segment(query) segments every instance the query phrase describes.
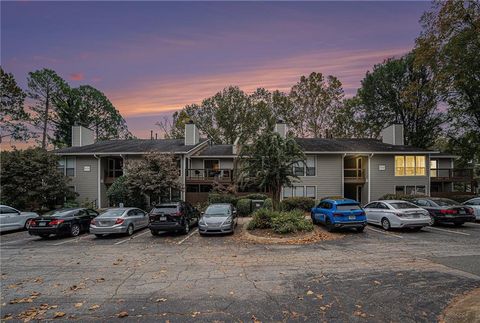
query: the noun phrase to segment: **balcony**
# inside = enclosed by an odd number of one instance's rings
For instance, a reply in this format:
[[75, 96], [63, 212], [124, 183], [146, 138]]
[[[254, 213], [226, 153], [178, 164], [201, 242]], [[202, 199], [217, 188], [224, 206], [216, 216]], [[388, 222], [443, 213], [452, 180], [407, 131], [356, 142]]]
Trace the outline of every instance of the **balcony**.
[[365, 173], [364, 169], [358, 168], [344, 168], [344, 183], [365, 183]]
[[441, 168], [431, 168], [430, 173], [431, 181], [440, 182], [471, 182], [473, 179], [473, 169], [463, 169]]
[[233, 181], [233, 169], [186, 169], [186, 181], [189, 183], [210, 183], [214, 181], [225, 182], [225, 183]]

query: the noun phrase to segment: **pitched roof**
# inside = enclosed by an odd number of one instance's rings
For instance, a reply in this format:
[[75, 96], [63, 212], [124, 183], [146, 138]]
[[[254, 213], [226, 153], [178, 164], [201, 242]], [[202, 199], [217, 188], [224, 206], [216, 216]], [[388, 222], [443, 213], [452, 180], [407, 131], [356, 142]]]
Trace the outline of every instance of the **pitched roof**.
[[296, 142], [301, 146], [304, 151], [309, 152], [383, 152], [423, 152], [428, 153], [433, 151], [410, 146], [386, 144], [379, 140], [373, 139], [335, 139], [313, 138], [295, 138]]
[[199, 151], [198, 156], [233, 156], [233, 145], [210, 145], [203, 149], [200, 153]]
[[113, 153], [143, 153], [151, 151], [178, 153], [186, 152], [194, 148], [196, 145], [184, 145], [184, 139], [130, 139], [128, 140], [116, 140], [100, 141], [93, 144], [79, 147], [71, 147], [54, 150], [53, 153], [62, 154], [90, 154]]

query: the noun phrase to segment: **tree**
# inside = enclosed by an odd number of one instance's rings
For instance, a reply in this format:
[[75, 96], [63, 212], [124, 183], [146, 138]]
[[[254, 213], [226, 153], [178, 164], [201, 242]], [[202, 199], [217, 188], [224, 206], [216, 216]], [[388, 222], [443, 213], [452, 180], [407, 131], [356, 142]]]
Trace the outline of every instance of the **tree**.
[[69, 179], [58, 171], [58, 158], [42, 149], [38, 148], [31, 148], [24, 150], [20, 150], [6, 151], [2, 152], [2, 165], [0, 175], [0, 180], [2, 184], [0, 194], [1, 204], [6, 204], [21, 209], [39, 210], [44, 207], [51, 209], [57, 204], [64, 202], [68, 198], [73, 198], [75, 193], [72, 192], [68, 186]]
[[480, 159], [480, 61], [479, 57], [480, 49], [480, 2], [473, 0], [459, 1], [449, 0], [434, 3], [432, 10], [424, 14], [421, 20], [423, 31], [416, 42], [417, 61], [418, 65], [424, 65], [430, 68], [438, 85], [438, 90], [441, 94], [441, 99], [448, 104], [448, 114], [451, 120], [447, 129], [450, 145], [454, 152], [460, 154], [464, 161], [476, 160], [476, 164]]
[[423, 148], [429, 148], [441, 131], [441, 125], [446, 121], [438, 107], [438, 97], [436, 91], [436, 85], [429, 70], [425, 67], [414, 64], [415, 51], [397, 59], [389, 59], [381, 64], [375, 65], [372, 72], [368, 72], [363, 80], [357, 94], [360, 104], [358, 105], [361, 121], [370, 127], [366, 131], [367, 136], [375, 138], [379, 136], [382, 129], [394, 123], [399, 123], [404, 126], [405, 144]]
[[128, 191], [130, 196], [135, 196], [141, 194], [148, 197], [149, 201], [158, 201], [163, 196], [169, 195], [171, 190], [180, 190], [182, 186], [179, 180], [179, 169], [177, 165], [177, 161], [173, 154], [164, 154], [157, 152], [152, 152], [142, 157], [142, 160], [127, 162], [125, 166], [125, 179], [124, 183]]
[[54, 100], [58, 100], [68, 92], [69, 88], [68, 84], [52, 70], [48, 69], [43, 69], [29, 73], [28, 82], [28, 97], [36, 102], [30, 109], [35, 113], [32, 117], [32, 122], [35, 127], [41, 129], [41, 148], [46, 149], [50, 139], [49, 132], [55, 129], [53, 122], [57, 118], [55, 109], [53, 105]]
[[10, 137], [15, 140], [26, 140], [30, 138], [32, 134], [28, 129], [25, 122], [28, 121], [30, 116], [24, 109], [24, 102], [26, 95], [22, 89], [17, 84], [12, 73], [6, 73], [0, 65], [1, 89], [0, 124], [0, 144], [3, 138]]
[[294, 139], [290, 137], [284, 139], [277, 133], [268, 132], [263, 134], [251, 145], [244, 145], [240, 153], [240, 169], [239, 173], [240, 181], [243, 185], [253, 184], [257, 185], [259, 189], [267, 189], [271, 191], [273, 196], [272, 200], [274, 209], [278, 210], [280, 201], [280, 195], [282, 187], [291, 186], [293, 180], [298, 179], [293, 170], [294, 165], [305, 160], [305, 155]]
[[367, 138], [371, 136], [369, 132], [369, 124], [368, 124], [362, 120], [361, 109], [362, 111], [361, 101], [356, 95], [356, 97], [345, 99], [340, 107], [335, 112], [333, 115], [333, 122], [335, 125], [332, 130], [332, 136], [336, 138]]
[[290, 93], [290, 97], [293, 103], [298, 120], [295, 126], [295, 131], [298, 136], [305, 137], [313, 137], [317, 138], [326, 137], [332, 130], [334, 126], [331, 116], [341, 105], [344, 94], [341, 82], [335, 77], [330, 75], [325, 78], [321, 73], [312, 72], [308, 77], [302, 76], [297, 84], [293, 86]]
[[142, 208], [145, 208], [145, 200], [143, 196], [136, 191], [131, 192], [127, 187], [125, 183], [126, 183], [126, 176], [121, 176], [117, 178], [108, 189], [107, 192], [107, 196], [111, 205], [117, 206], [122, 203], [126, 206]]
[[54, 98], [54, 104], [57, 118], [54, 133], [54, 143], [58, 146], [67, 146], [71, 144], [71, 127], [76, 124], [82, 125], [93, 130], [97, 140], [122, 139], [126, 139], [131, 138], [131, 134], [128, 130], [126, 123], [124, 119], [119, 112], [102, 92], [88, 85], [84, 85], [73, 89], [66, 89], [64, 95]]
[[180, 110], [174, 112], [171, 118], [165, 117], [160, 121], [155, 124], [161, 129], [164, 134], [164, 139], [179, 139], [184, 138], [185, 132], [185, 124], [189, 122], [190, 118], [185, 110]]

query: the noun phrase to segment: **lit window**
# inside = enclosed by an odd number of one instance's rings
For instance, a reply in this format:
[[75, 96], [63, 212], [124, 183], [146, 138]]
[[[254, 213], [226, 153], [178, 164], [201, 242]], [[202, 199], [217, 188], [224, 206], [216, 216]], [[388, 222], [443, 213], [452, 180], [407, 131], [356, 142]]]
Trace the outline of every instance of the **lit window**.
[[405, 157], [403, 156], [395, 156], [395, 176], [401, 176], [405, 175]]
[[408, 176], [414, 176], [415, 174], [415, 156], [406, 156], [405, 159], [405, 175]]
[[425, 176], [425, 169], [426, 161], [425, 156], [416, 156], [415, 158], [416, 162], [415, 163], [416, 167], [415, 172], [417, 176]]
[[395, 156], [395, 176], [426, 176], [426, 156]]

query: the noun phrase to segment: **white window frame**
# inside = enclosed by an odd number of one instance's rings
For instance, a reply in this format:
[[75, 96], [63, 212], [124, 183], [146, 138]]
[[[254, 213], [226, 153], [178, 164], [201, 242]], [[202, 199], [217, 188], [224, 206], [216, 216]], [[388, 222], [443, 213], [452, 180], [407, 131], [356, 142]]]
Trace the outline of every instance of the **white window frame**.
[[[397, 177], [420, 177], [427, 176], [429, 169], [430, 171], [429, 164], [427, 168], [428, 159], [427, 156], [423, 155], [394, 155], [394, 176]], [[407, 157], [414, 157], [413, 175], [407, 175], [406, 172], [407, 167], [406, 166], [406, 161]], [[417, 174], [417, 157], [423, 157], [425, 161], [424, 166], [423, 164], [424, 174]], [[397, 157], [402, 157], [403, 159], [403, 174], [397, 175], [397, 165], [396, 161]]]
[[403, 193], [404, 195], [408, 195], [406, 189], [407, 186], [413, 186], [414, 188], [415, 195], [418, 194], [417, 191], [417, 187], [424, 187], [424, 189], [425, 193], [420, 193], [426, 195], [427, 193], [427, 187], [426, 183], [425, 185], [420, 184], [420, 185], [413, 184], [399, 185], [398, 186], [397, 184], [393, 186], [393, 194], [395, 194], [397, 193], [396, 190], [397, 187], [403, 187]]
[[[76, 157], [74, 156], [62, 156], [61, 158], [63, 161], [64, 162], [62, 172], [64, 176], [71, 177], [75, 178], [77, 174], [77, 170]], [[73, 171], [73, 176], [68, 176], [67, 173], [67, 159], [69, 158], [73, 159], [73, 167], [74, 173]], [[57, 168], [60, 170], [60, 166], [59, 164]]]
[[[312, 198], [308, 196], [307, 195], [307, 187], [313, 187], [314, 189], [314, 196], [312, 199], [316, 200], [317, 194], [317, 186], [315, 185], [292, 185], [294, 186], [287, 187], [283, 187], [282, 190], [282, 199], [288, 198], [291, 197], [307, 197]], [[298, 196], [295, 194], [297, 186], [298, 187], [303, 187], [303, 193], [305, 193], [301, 196]], [[291, 196], [285, 196], [285, 189], [288, 188], [292, 190], [292, 192]]]
[[[301, 178], [304, 177], [315, 177], [316, 175], [317, 164], [317, 160], [316, 155], [306, 155], [306, 159], [303, 161], [301, 161], [293, 165], [293, 169], [292, 171], [295, 176], [295, 168], [297, 164], [301, 164], [301, 167], [303, 167], [303, 174], [305, 175], [300, 175], [296, 176]], [[312, 175], [307, 175], [307, 159], [309, 158], [313, 158], [314, 164], [313, 166], [314, 170], [314, 174]]]

